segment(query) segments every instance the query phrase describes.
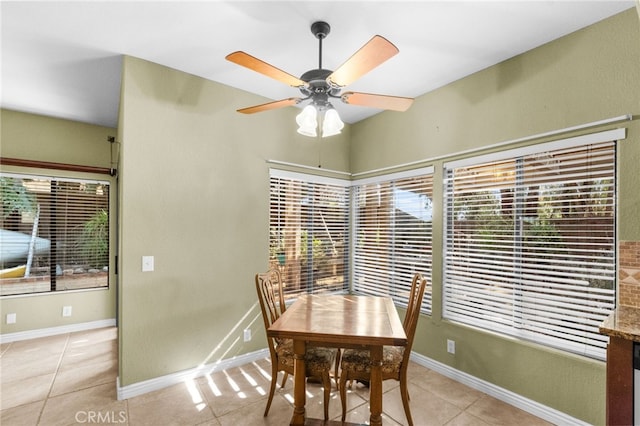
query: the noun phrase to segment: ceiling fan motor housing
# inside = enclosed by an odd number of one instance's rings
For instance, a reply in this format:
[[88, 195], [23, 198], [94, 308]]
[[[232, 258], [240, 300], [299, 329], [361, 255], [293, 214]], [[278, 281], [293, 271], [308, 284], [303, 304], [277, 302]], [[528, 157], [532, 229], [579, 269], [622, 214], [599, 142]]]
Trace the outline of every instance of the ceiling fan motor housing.
[[315, 101], [315, 98], [323, 95], [326, 97], [330, 96], [337, 97], [341, 89], [338, 87], [334, 87], [329, 84], [327, 77], [334, 71], [323, 69], [314, 69], [306, 72], [299, 78], [308, 83], [308, 87], [300, 87], [300, 91], [307, 97], [312, 97]]

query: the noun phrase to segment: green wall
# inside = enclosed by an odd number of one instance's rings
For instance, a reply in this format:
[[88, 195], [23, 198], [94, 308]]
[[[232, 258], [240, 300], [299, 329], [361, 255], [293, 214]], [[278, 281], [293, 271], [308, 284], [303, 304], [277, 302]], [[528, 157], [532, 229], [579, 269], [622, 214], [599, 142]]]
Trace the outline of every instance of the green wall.
[[[109, 168], [111, 159], [111, 146], [107, 140], [107, 136], [115, 136], [116, 129], [6, 110], [0, 110], [0, 153], [2, 157], [34, 160]], [[0, 299], [0, 311], [2, 318], [0, 328], [0, 334], [28, 331], [80, 323], [116, 319], [116, 278], [112, 270], [110, 277], [110, 286], [109, 290], [69, 291], [37, 295], [4, 297]], [[1, 169], [8, 172], [13, 171], [40, 173], [51, 176], [86, 176], [77, 173], [19, 168], [3, 165]], [[94, 178], [111, 182], [112, 190], [116, 187], [116, 180], [107, 175], [95, 175]], [[17, 313], [17, 320], [16, 324], [6, 324], [5, 313]], [[72, 306], [72, 317], [62, 317], [62, 306]], [[116, 191], [112, 191], [111, 208], [115, 212]], [[115, 247], [115, 234], [110, 243]], [[115, 221], [111, 225], [115, 230]]]
[[[592, 424], [603, 424], [605, 417], [605, 363], [530, 344], [442, 320], [442, 251], [437, 248], [443, 245], [442, 170], [443, 161], [484, 152], [481, 148], [489, 145], [628, 114], [634, 115], [633, 121], [562, 134], [558, 138], [618, 127], [627, 127], [627, 139], [619, 143], [618, 160], [618, 218], [619, 240], [639, 240], [640, 177], [637, 168], [640, 163], [640, 123], [637, 116], [640, 111], [640, 33], [637, 12], [632, 9], [623, 13], [419, 97], [409, 111], [402, 114], [384, 113], [354, 125], [351, 132], [351, 173], [364, 175], [367, 171], [430, 158], [423, 165], [435, 165], [433, 243], [433, 315], [421, 318], [414, 346], [416, 352]], [[446, 353], [446, 339], [456, 340], [456, 355]], [[539, 138], [527, 144], [543, 142], [550, 138]], [[469, 150], [479, 150], [472, 154], [462, 152]]]
[[[120, 317], [120, 382], [123, 386], [264, 348], [266, 344], [254, 283], [254, 273], [268, 269], [269, 159], [317, 167], [320, 154], [323, 168], [346, 171], [349, 165], [349, 125], [341, 135], [318, 141], [296, 134], [295, 116], [298, 110], [290, 108], [253, 115], [237, 114], [237, 108], [267, 102], [264, 98], [138, 59], [126, 56], [123, 67], [120, 126], [121, 154], [121, 285], [119, 299]], [[141, 272], [142, 255], [155, 256], [155, 272]], [[242, 337], [244, 328], [252, 328], [254, 339], [244, 344]]]

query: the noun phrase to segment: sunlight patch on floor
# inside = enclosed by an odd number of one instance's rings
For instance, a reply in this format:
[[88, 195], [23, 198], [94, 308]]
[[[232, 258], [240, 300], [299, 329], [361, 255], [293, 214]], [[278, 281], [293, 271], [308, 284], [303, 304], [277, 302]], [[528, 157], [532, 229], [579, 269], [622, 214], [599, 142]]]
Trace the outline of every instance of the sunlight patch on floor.
[[194, 380], [185, 380], [185, 384], [193, 402], [195, 406], [198, 411], [202, 411], [206, 406], [202, 397]]
[[209, 387], [214, 395], [214, 396], [218, 397], [222, 395], [222, 393], [218, 387], [216, 385], [213, 380], [213, 379], [210, 374], [207, 374], [206, 376]]
[[261, 367], [258, 363], [254, 362], [251, 364], [259, 371], [261, 375], [269, 381], [271, 381], [271, 374]]

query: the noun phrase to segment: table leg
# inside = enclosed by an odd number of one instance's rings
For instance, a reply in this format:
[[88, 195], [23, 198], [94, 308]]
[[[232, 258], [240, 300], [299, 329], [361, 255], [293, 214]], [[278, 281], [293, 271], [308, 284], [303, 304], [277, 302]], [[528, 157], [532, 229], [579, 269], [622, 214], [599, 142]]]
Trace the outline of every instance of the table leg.
[[382, 361], [382, 346], [370, 346], [371, 367], [370, 388], [370, 425], [374, 426], [382, 425], [382, 420], [381, 416], [382, 410], [382, 373], [381, 369]]
[[306, 387], [306, 375], [305, 360], [306, 342], [303, 340], [294, 340], [294, 410], [290, 425], [304, 425], [305, 421]]

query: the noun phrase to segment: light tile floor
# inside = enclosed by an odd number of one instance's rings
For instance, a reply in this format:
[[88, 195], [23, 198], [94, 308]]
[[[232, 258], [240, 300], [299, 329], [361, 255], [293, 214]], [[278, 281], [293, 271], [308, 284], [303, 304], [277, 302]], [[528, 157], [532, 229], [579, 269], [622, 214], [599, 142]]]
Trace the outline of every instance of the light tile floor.
[[[292, 379], [288, 381], [284, 390], [277, 388], [268, 418], [263, 416], [270, 379], [270, 367], [268, 359], [219, 372], [188, 382], [122, 401], [116, 400], [117, 354], [117, 329], [112, 327], [3, 344], [0, 348], [1, 388], [0, 404], [1, 412], [0, 423], [4, 426], [99, 424], [142, 425], [199, 425], [222, 426], [255, 425], [288, 425], [292, 412]], [[416, 364], [411, 364], [409, 371], [412, 416], [416, 425], [545, 425], [549, 423]], [[406, 425], [397, 381], [384, 381], [383, 420], [385, 425]], [[368, 424], [368, 389], [358, 385], [349, 392], [347, 422]], [[309, 417], [322, 418], [322, 390], [319, 385], [308, 384], [307, 411]], [[333, 389], [330, 405], [331, 420], [339, 420], [341, 411], [338, 391]]]

